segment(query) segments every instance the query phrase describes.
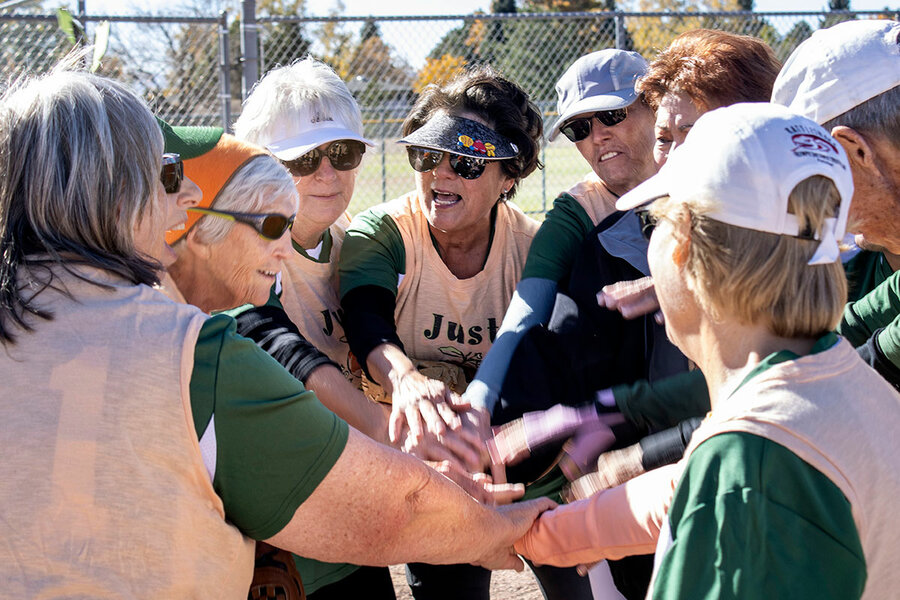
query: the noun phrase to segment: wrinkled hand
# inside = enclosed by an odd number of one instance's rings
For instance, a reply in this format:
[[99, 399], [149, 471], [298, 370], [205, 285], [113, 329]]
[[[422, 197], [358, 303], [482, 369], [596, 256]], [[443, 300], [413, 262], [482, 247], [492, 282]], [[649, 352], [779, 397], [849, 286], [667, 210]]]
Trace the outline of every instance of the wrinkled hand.
[[525, 492], [524, 484], [511, 484], [499, 481], [495, 483], [492, 477], [484, 473], [470, 473], [461, 468], [456, 464], [449, 461], [444, 461], [437, 463], [429, 463], [432, 468], [452, 480], [470, 495], [483, 504], [494, 506], [508, 504], [522, 497]]
[[557, 506], [555, 502], [547, 498], [539, 498], [533, 500], [499, 507], [495, 509], [505, 519], [504, 531], [499, 531], [491, 537], [496, 543], [483, 557], [473, 563], [491, 570], [508, 569], [519, 571], [524, 570], [524, 564], [515, 551], [513, 544], [526, 533], [540, 514]]
[[480, 471], [483, 464], [482, 455], [483, 442], [463, 427], [463, 421], [459, 413], [469, 410], [469, 405], [463, 401], [442, 382], [427, 377], [416, 371], [403, 375], [394, 387], [392, 394], [392, 405], [388, 431], [391, 442], [398, 445], [401, 449], [422, 459], [440, 461], [447, 460], [458, 463], [470, 471]]
[[625, 319], [633, 319], [654, 311], [658, 311], [655, 317], [658, 323], [662, 324], [663, 320], [655, 290], [653, 279], [649, 276], [636, 280], [619, 282], [603, 287], [597, 295], [598, 304], [612, 310], [618, 310]]

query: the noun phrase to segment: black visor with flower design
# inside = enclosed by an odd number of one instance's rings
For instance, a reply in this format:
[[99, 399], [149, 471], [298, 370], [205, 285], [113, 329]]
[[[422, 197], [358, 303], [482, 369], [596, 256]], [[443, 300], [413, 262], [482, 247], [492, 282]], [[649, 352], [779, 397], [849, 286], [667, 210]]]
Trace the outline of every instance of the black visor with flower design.
[[519, 148], [505, 137], [476, 121], [443, 113], [432, 117], [427, 123], [398, 142], [399, 144], [446, 152], [463, 156], [488, 160], [500, 160], [512, 158], [519, 154]]

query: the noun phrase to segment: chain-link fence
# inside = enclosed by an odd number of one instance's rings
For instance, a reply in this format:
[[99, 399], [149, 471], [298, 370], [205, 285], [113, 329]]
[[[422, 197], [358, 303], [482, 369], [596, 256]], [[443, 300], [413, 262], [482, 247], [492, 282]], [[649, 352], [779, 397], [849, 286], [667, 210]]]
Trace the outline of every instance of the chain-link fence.
[[[82, 16], [85, 27], [84, 43], [92, 43], [99, 23], [105, 20], [110, 23], [109, 44], [98, 73], [126, 82], [145, 97], [156, 114], [172, 123], [191, 125], [220, 125], [231, 121], [231, 101], [224, 101], [230, 94], [230, 78], [225, 76], [232, 62], [222, 54], [222, 47], [227, 48], [228, 36], [225, 14], [218, 17]], [[74, 46], [58, 26], [56, 15], [0, 15], [0, 81], [6, 83], [23, 74], [37, 74], [46, 72]]]
[[[782, 61], [817, 28], [852, 18], [897, 18], [897, 14], [835, 12], [823, 13], [726, 13], [600, 13], [479, 15], [461, 17], [321, 18], [268, 17], [259, 19], [259, 73], [308, 53], [329, 63], [344, 79], [362, 107], [367, 136], [377, 141], [377, 148], [367, 153], [350, 210], [354, 212], [412, 190], [413, 175], [401, 146], [396, 145], [401, 124], [419, 91], [428, 83], [443, 81], [457, 69], [468, 64], [488, 62], [519, 83], [543, 111], [547, 130], [557, 118], [555, 83], [572, 62], [587, 52], [613, 47], [637, 51], [650, 60], [678, 34], [701, 26], [760, 37], [771, 45]], [[573, 145], [561, 136], [542, 150], [544, 169], [531, 175], [520, 187], [516, 202], [529, 213], [546, 212], [555, 197], [590, 170]]]
[[[260, 75], [270, 68], [310, 54], [330, 64], [344, 79], [362, 107], [367, 134], [377, 145], [366, 154], [350, 209], [353, 213], [406, 192], [413, 187], [412, 172], [397, 141], [401, 124], [418, 93], [427, 83], [443, 81], [464, 65], [487, 61], [523, 86], [544, 113], [548, 129], [556, 119], [554, 82], [579, 55], [609, 47], [633, 49], [650, 60], [678, 34], [701, 26], [757, 36], [769, 43], [782, 60], [816, 29], [847, 19], [898, 18], [897, 12], [757, 13], [568, 13], [423, 17], [315, 18], [256, 16], [253, 2], [244, 0], [242, 13], [229, 20], [227, 14], [205, 17], [83, 16], [89, 43], [99, 20], [111, 22], [110, 44], [100, 72], [127, 82], [146, 97], [154, 111], [173, 124], [230, 126], [240, 110], [240, 100]], [[0, 15], [0, 82], [26, 72], [44, 72], [72, 47], [51, 15]], [[584, 175], [589, 168], [569, 141], [560, 139], [542, 149], [543, 170], [535, 172], [520, 187], [517, 203], [531, 213], [545, 212], [556, 195]]]

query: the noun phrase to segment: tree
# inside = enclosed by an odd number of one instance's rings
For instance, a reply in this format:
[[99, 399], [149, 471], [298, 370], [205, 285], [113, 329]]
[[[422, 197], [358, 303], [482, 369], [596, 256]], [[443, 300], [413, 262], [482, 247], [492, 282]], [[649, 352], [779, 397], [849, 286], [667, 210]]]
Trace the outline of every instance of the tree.
[[[856, 16], [845, 14], [829, 14], [824, 17], [820, 24], [820, 28], [828, 28], [838, 23], [850, 20], [855, 20]], [[850, 0], [829, 0], [828, 2], [829, 12], [840, 11], [851, 11]]]
[[[55, 23], [16, 21], [0, 21], [0, 68], [7, 76], [3, 79], [10, 81], [15, 78], [11, 75], [46, 73], [71, 47], [64, 34]], [[16, 10], [21, 14], [46, 14], [42, 1]]]
[[[287, 65], [295, 60], [308, 54], [312, 44], [305, 31], [302, 23], [296, 22], [281, 22], [265, 27], [266, 35], [261, 37], [261, 71], [279, 65]], [[306, 12], [305, 0], [260, 0], [257, 4], [257, 14], [267, 16], [305, 16]]]
[[434, 83], [440, 85], [448, 81], [465, 67], [465, 59], [447, 54], [446, 54], [438, 58], [426, 58], [426, 63], [420, 70], [413, 84], [413, 88], [416, 93], [421, 93], [427, 85]]
[[[536, 103], [553, 106], [556, 100], [555, 83], [567, 68], [578, 58], [587, 53], [616, 46], [616, 22], [613, 16], [603, 16], [603, 12], [616, 10], [616, 0], [525, 0], [522, 12], [595, 12], [596, 16], [567, 18], [529, 19], [506, 24], [504, 31], [505, 43], [491, 50], [502, 70], [521, 85]], [[622, 45], [624, 49], [631, 49], [634, 45], [626, 29]]]
[[[318, 57], [324, 62], [330, 65], [342, 79], [346, 80], [349, 76], [349, 65], [354, 49], [353, 35], [344, 24], [333, 20], [325, 22], [316, 29], [314, 33], [316, 41], [321, 49], [321, 53]], [[331, 17], [337, 16], [346, 10], [342, 0], [338, 0], [333, 8], [328, 12]]]
[[807, 21], [801, 20], [794, 25], [785, 35], [776, 52], [779, 60], [784, 62], [797, 47], [805, 40], [811, 36], [813, 32], [812, 28]]
[[367, 19], [364, 23], [360, 33], [360, 43], [364, 43], [371, 38], [376, 37], [381, 37], [381, 31], [374, 19]]
[[[688, 16], [658, 16], [641, 18], [639, 27], [635, 28], [633, 35], [634, 49], [648, 60], [652, 60], [654, 56], [680, 34], [704, 25], [697, 3], [689, 0], [638, 0], [638, 10], [642, 12], [660, 12], [669, 11], [675, 13], [688, 13]], [[694, 12], [697, 16], [689, 14]]]
[[354, 92], [360, 104], [374, 105], [402, 90], [408, 90], [413, 81], [413, 71], [409, 65], [395, 56], [391, 48], [383, 40], [377, 28], [369, 28], [370, 37], [362, 39], [355, 50], [348, 64], [348, 79], [365, 85]]
[[[701, 24], [703, 27], [725, 31], [732, 33], [755, 36], [763, 40], [775, 50], [781, 42], [781, 38], [777, 31], [766, 19], [756, 16], [749, 17], [745, 16], [734, 17], [726, 16], [705, 16]], [[752, 11], [754, 4], [753, 0], [708, 0], [706, 8], [712, 11]]]

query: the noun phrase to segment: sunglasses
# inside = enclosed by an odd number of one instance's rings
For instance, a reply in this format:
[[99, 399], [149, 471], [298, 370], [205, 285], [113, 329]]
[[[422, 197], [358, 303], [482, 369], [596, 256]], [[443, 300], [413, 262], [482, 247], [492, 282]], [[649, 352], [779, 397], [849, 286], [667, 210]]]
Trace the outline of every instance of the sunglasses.
[[634, 211], [639, 219], [641, 231], [642, 235], [649, 241], [658, 222], [658, 219], [651, 214], [649, 208], [639, 209]]
[[324, 151], [317, 147], [296, 159], [282, 162], [294, 176], [303, 177], [311, 175], [319, 168], [323, 155], [327, 157], [333, 168], [339, 171], [347, 171], [356, 168], [360, 163], [365, 150], [365, 144], [355, 140], [338, 140], [329, 144]]
[[162, 165], [160, 179], [167, 194], [173, 194], [179, 192], [184, 176], [184, 169], [183, 162], [179, 154], [175, 153], [165, 153], [162, 158]]
[[454, 172], [461, 177], [468, 180], [478, 179], [483, 174], [487, 163], [486, 159], [465, 156], [418, 147], [412, 146], [407, 147], [409, 163], [416, 172], [427, 172], [436, 168], [442, 160], [445, 154], [449, 154], [449, 163]]
[[192, 207], [186, 210], [199, 214], [223, 218], [248, 225], [255, 229], [262, 238], [272, 241], [280, 239], [283, 235], [293, 224], [295, 217], [289, 217], [276, 213], [261, 214], [251, 213], [222, 211], [210, 209]]
[[596, 118], [600, 123], [608, 127], [611, 127], [624, 121], [627, 116], [627, 108], [602, 111], [597, 111], [592, 115], [571, 120], [562, 126], [560, 130], [571, 142], [578, 142], [586, 138], [590, 135], [592, 126], [592, 119]]

